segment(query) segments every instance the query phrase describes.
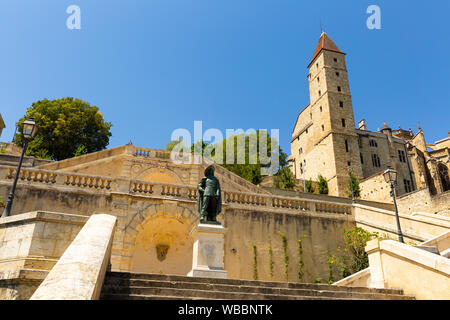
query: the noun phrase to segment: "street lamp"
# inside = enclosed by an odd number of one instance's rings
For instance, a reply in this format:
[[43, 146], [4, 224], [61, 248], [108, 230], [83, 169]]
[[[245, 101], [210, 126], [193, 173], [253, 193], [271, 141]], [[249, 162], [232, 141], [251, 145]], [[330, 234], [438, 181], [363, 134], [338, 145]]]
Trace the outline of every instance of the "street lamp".
[[403, 238], [402, 232], [401, 230], [400, 223], [396, 201], [395, 186], [397, 182], [397, 171], [391, 168], [388, 168], [383, 174], [385, 181], [390, 184], [391, 188], [391, 197], [392, 195], [395, 210], [397, 225], [398, 231], [397, 231], [399, 239], [399, 242], [404, 243]]
[[16, 187], [22, 164], [23, 160], [28, 144], [35, 136], [38, 130], [38, 127], [35, 122], [31, 117], [23, 122], [23, 128], [22, 133], [25, 140], [23, 146], [22, 152], [16, 172], [13, 184], [10, 192], [8, 196], [8, 199], [6, 207], [1, 218], [10, 216], [10, 213], [14, 197], [14, 194]]

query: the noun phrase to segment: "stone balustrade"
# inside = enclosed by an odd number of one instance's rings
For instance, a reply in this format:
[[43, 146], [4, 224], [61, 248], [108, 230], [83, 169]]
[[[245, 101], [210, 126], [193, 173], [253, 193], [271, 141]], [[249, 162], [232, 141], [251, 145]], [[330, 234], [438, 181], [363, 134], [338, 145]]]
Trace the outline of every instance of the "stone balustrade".
[[[97, 192], [123, 192], [144, 197], [163, 198], [192, 202], [197, 200], [198, 192], [195, 186], [154, 183], [147, 181], [131, 180], [120, 178], [114, 178], [62, 172], [31, 168], [20, 169], [19, 183], [52, 185]], [[265, 210], [278, 211], [288, 213], [295, 213], [308, 212], [314, 214], [327, 214], [352, 215], [352, 205], [345, 203], [331, 202], [308, 199], [303, 199], [266, 194], [235, 192], [224, 190], [222, 196], [223, 203], [231, 208], [246, 210]], [[0, 180], [10, 181], [14, 179], [16, 168], [4, 166], [0, 166]]]
[[69, 174], [63, 173], [62, 175], [64, 178], [64, 184], [69, 185], [76, 186], [82, 188], [105, 189], [111, 189], [112, 178], [85, 175], [75, 174]]

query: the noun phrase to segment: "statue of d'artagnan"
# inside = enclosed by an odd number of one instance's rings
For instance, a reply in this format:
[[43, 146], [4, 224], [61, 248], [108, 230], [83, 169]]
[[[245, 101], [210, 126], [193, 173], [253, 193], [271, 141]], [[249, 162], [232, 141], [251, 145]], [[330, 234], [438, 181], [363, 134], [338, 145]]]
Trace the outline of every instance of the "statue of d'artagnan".
[[221, 224], [216, 219], [217, 214], [221, 213], [221, 190], [219, 181], [214, 175], [214, 166], [210, 165], [205, 170], [205, 177], [201, 179], [200, 183], [198, 185], [198, 192], [197, 209], [201, 216], [200, 223]]

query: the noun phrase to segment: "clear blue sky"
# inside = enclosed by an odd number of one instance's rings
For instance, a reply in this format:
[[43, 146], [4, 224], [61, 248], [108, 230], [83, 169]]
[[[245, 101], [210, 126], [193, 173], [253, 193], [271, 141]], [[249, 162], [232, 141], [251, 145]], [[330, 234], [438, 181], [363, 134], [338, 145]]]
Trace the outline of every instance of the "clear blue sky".
[[[411, 128], [416, 131], [419, 119], [429, 143], [446, 137], [450, 126], [450, 36], [450, 1], [372, 1], [350, 0], [343, 1], [257, 0], [30, 0], [0, 0], [0, 109], [7, 126], [0, 140], [9, 141], [13, 137], [15, 123], [34, 101], [45, 98], [77, 97], [99, 107], [106, 120], [113, 123], [110, 147], [126, 144], [131, 139], [136, 146], [164, 148], [174, 129], [186, 128], [193, 132], [193, 120], [202, 120], [204, 128], [218, 128], [224, 132], [228, 128], [280, 129], [280, 145], [290, 154], [290, 137], [298, 113], [309, 101], [307, 67], [320, 35], [320, 19], [325, 30], [340, 48], [346, 53], [356, 122], [365, 117], [369, 130], [377, 130], [385, 120], [392, 128]], [[369, 30], [366, 26], [366, 9], [373, 3], [381, 8], [382, 30]], [[70, 30], [66, 28], [67, 7], [73, 3], [81, 8], [81, 30]]]

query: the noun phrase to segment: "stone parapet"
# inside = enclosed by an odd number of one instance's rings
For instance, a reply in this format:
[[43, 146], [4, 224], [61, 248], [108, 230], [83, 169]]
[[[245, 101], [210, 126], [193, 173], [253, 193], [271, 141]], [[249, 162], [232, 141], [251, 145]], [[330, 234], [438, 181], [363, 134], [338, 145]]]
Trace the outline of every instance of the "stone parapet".
[[446, 300], [450, 299], [450, 260], [439, 255], [411, 246], [390, 240], [375, 239], [367, 243], [366, 250], [369, 256], [369, 261], [372, 285], [372, 287], [379, 288], [389, 288], [402, 289], [406, 295], [414, 295], [417, 299], [426, 300]]
[[109, 263], [115, 227], [117, 219], [113, 216], [104, 214], [95, 214], [90, 217], [83, 228], [52, 269], [42, 283], [33, 294], [30, 300], [95, 300], [99, 298], [105, 275]]
[[8, 217], [0, 219], [0, 299], [28, 299], [43, 279], [49, 270], [53, 267], [88, 219], [84, 216], [38, 211]]

